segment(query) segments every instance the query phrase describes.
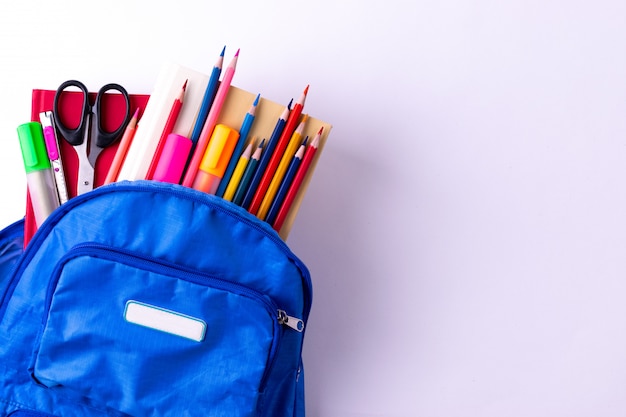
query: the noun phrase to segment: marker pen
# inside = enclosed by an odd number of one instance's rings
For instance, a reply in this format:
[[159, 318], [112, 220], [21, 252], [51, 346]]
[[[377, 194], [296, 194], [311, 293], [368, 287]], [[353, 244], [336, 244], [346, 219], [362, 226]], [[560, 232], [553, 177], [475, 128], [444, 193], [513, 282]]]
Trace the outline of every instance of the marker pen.
[[222, 124], [217, 124], [214, 129], [204, 155], [198, 167], [195, 179], [192, 186], [195, 189], [214, 195], [224, 174], [224, 173], [235, 148], [239, 135], [238, 131]]
[[60, 204], [53, 173], [44, 140], [42, 126], [39, 122], [30, 122], [18, 126], [17, 131], [25, 167], [28, 189], [34, 213], [36, 224], [38, 228], [44, 221]]
[[63, 166], [54, 125], [54, 119], [51, 111], [40, 112], [40, 119], [43, 130], [43, 134], [48, 156], [52, 167], [55, 179], [55, 184], [59, 198], [60, 204], [66, 203], [69, 199]]
[[192, 143], [190, 139], [184, 136], [172, 133], [167, 136], [167, 137], [154, 172], [152, 179], [158, 181], [179, 184], [184, 170], [185, 165], [192, 148]]

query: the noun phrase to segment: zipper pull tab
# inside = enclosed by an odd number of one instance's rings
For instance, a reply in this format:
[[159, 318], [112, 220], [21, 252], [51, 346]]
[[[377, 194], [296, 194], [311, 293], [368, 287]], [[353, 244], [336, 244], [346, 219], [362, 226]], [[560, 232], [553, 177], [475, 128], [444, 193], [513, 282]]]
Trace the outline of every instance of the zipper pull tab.
[[280, 324], [285, 325], [301, 333], [304, 329], [304, 324], [303, 320], [294, 317], [288, 316], [284, 310], [278, 310], [278, 320]]

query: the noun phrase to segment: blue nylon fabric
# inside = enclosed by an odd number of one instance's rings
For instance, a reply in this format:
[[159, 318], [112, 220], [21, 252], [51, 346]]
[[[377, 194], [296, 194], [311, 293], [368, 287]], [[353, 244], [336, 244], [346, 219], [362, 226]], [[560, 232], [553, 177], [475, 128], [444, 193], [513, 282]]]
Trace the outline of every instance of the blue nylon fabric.
[[50, 414], [27, 410], [17, 410], [8, 415], [10, 416], [8, 417], [54, 417], [50, 415]]
[[11, 271], [23, 252], [23, 248], [24, 220], [22, 219], [8, 226], [0, 232], [0, 292], [2, 292], [8, 283]]
[[[138, 181], [112, 184], [72, 200], [61, 207], [43, 225], [16, 266], [16, 272], [0, 294], [0, 368], [8, 370], [0, 378], [0, 415], [20, 408], [37, 410], [63, 416], [110, 416], [133, 415], [174, 416], [215, 415], [302, 416], [304, 407], [295, 404], [301, 384], [295, 378], [300, 363], [303, 334], [281, 327], [282, 336], [275, 353], [279, 359], [269, 369], [262, 393], [258, 378], [261, 369], [255, 353], [267, 360], [267, 347], [257, 348], [257, 338], [267, 339], [271, 329], [258, 324], [270, 318], [266, 309], [239, 294], [213, 290], [191, 281], [88, 256], [67, 261], [68, 271], [61, 274], [57, 293], [52, 297], [50, 316], [45, 310], [48, 285], [57, 263], [74, 245], [91, 242], [162, 260], [227, 281], [235, 281], [262, 293], [290, 315], [307, 320], [311, 301], [310, 279], [306, 268], [271, 228], [243, 210], [219, 198], [175, 185]], [[221, 363], [208, 366], [199, 350], [182, 348], [184, 339], [125, 323], [118, 326], [120, 303], [132, 294], [145, 296], [144, 302], [167, 303], [191, 309], [189, 315], [204, 314], [212, 324], [207, 331], [217, 330], [220, 348], [208, 355], [233, 364], [220, 371]], [[197, 392], [189, 395], [196, 399], [211, 394], [211, 384], [223, 384], [221, 396], [199, 406], [193, 399], [178, 405], [179, 397], [167, 391], [170, 372], [188, 372], [176, 390]], [[234, 313], [232, 317], [219, 320], [209, 314], [213, 302]], [[245, 322], [251, 313], [256, 318], [244, 326], [240, 335], [232, 336], [232, 329], [216, 323]], [[48, 389], [36, 385], [28, 374], [32, 371], [53, 387]], [[241, 404], [240, 398], [246, 398], [243, 411], [234, 412], [228, 405]], [[189, 291], [199, 298], [197, 303], [182, 303]], [[153, 348], [133, 346], [131, 353], [124, 353], [131, 343], [145, 343]], [[178, 368], [182, 351], [192, 359]], [[162, 340], [166, 337], [179, 339], [169, 345]], [[158, 403], [158, 408], [147, 410], [150, 401]], [[214, 412], [217, 403], [225, 403], [223, 410]], [[82, 353], [90, 348], [98, 352]]]

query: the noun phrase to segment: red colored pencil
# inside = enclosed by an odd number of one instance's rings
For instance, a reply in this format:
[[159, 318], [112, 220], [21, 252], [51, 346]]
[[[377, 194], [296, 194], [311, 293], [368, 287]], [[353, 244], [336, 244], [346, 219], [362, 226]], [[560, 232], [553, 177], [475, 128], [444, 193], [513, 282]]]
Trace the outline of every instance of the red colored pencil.
[[317, 134], [307, 148], [301, 163], [284, 200], [280, 208], [272, 226], [279, 233], [289, 212], [306, 174], [319, 145], [320, 138], [324, 127], [321, 127]]
[[309, 86], [307, 85], [302, 94], [292, 109], [286, 122], [285, 126], [273, 152], [258, 186], [255, 194], [248, 209], [250, 213], [256, 215], [265, 196], [265, 194], [274, 176], [281, 159], [293, 133], [299, 123], [299, 119], [303, 109]]
[[163, 147], [169, 134], [172, 133], [183, 104], [183, 101], [187, 83], [188, 80], [186, 80], [179, 94], [175, 99], [160, 138], [148, 171], [146, 175], [146, 179], [152, 179], [160, 158]]

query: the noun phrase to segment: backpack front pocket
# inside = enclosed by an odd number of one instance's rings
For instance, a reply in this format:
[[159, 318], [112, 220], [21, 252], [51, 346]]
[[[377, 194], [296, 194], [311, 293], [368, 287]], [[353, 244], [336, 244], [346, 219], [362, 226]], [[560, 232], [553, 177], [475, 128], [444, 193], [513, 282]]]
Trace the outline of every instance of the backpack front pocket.
[[30, 371], [37, 383], [56, 390], [70, 390], [89, 399], [94, 406], [111, 408], [132, 415], [155, 416], [235, 415], [246, 416], [255, 414], [260, 393], [281, 339], [283, 328], [284, 314], [270, 298], [229, 279], [191, 270], [160, 260], [97, 244], [87, 244], [73, 248], [57, 265], [47, 293], [46, 311]]

